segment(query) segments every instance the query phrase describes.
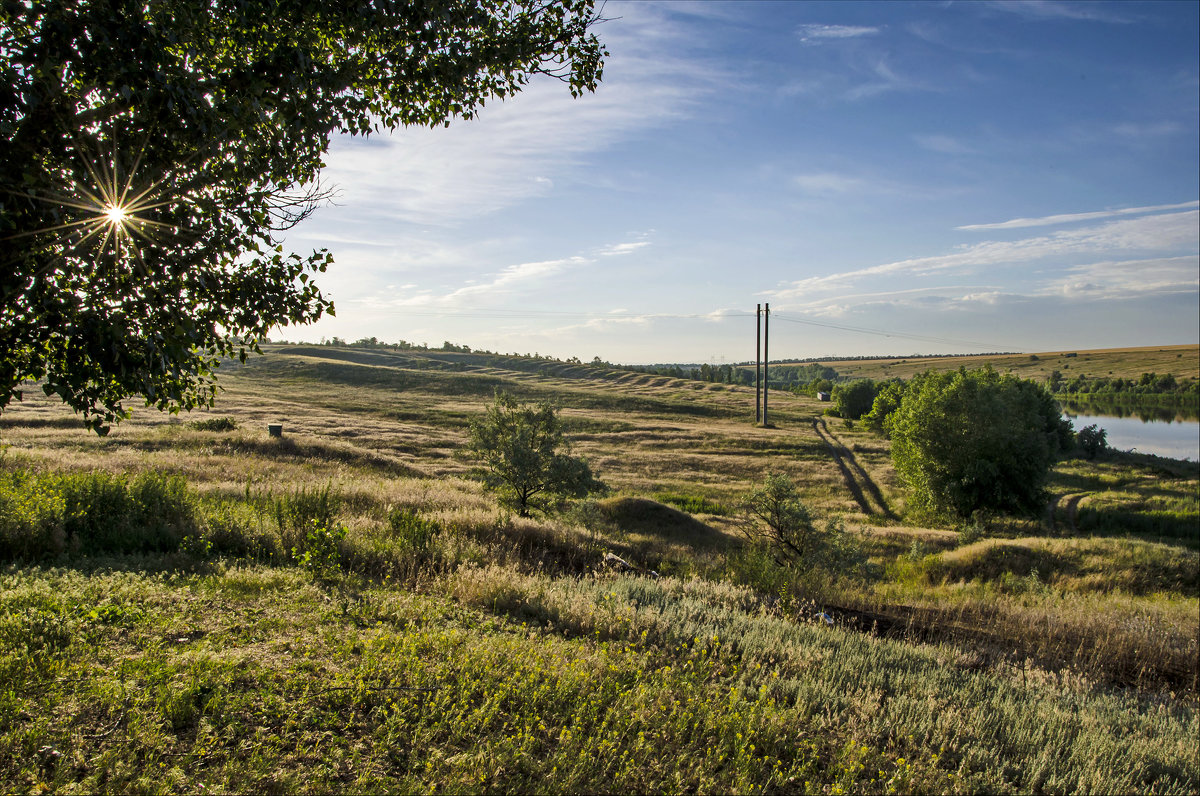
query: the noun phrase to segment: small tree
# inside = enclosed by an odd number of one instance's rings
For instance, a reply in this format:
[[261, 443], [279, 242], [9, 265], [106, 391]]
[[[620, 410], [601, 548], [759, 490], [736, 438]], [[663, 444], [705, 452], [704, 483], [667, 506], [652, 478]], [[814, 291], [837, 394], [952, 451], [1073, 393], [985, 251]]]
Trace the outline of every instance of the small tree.
[[781, 555], [788, 564], [805, 566], [843, 566], [848, 569], [855, 569], [862, 561], [854, 543], [837, 520], [829, 518], [822, 528], [818, 526], [811, 512], [801, 499], [797, 487], [788, 477], [776, 472], [768, 475], [763, 485], [745, 496], [741, 504], [747, 520], [742, 527], [746, 536], [753, 542], [764, 542]]
[[552, 497], [577, 498], [605, 490], [606, 486], [595, 478], [586, 462], [569, 454], [555, 407], [545, 403], [534, 405], [521, 404], [507, 392], [499, 392], [483, 418], [471, 424], [468, 449], [482, 461], [487, 470], [486, 479], [490, 486], [499, 490], [503, 498], [517, 509], [521, 517], [528, 517], [531, 508], [545, 508]]
[[1109, 449], [1106, 430], [1093, 424], [1081, 429], [1076, 435], [1076, 444], [1081, 449], [1088, 459], [1094, 459], [1100, 454]]

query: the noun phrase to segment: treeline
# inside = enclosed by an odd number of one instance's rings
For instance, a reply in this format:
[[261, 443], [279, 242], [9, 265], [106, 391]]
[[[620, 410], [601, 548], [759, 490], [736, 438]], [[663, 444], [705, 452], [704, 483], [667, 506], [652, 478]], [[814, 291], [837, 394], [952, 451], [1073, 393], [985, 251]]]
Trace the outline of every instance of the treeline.
[[754, 373], [744, 368], [727, 364], [719, 365], [702, 364], [697, 366], [681, 365], [617, 366], [622, 369], [647, 374], [714, 383], [748, 385], [754, 385]]
[[1056, 396], [1071, 397], [1086, 397], [1118, 403], [1123, 399], [1140, 400], [1150, 397], [1176, 399], [1184, 403], [1200, 403], [1200, 380], [1188, 378], [1178, 379], [1172, 374], [1143, 373], [1138, 379], [1115, 377], [1099, 377], [1077, 376], [1067, 380], [1060, 371], [1054, 369], [1047, 380], [1047, 386]]
[[[323, 336], [317, 344], [306, 341], [266, 340], [267, 343], [286, 345], [309, 345], [402, 351], [443, 352], [484, 355], [485, 356], [520, 358], [538, 361], [580, 365], [584, 363], [577, 356], [564, 359], [540, 355], [540, 353], [504, 353], [483, 349], [474, 349], [467, 345], [458, 345], [446, 340], [439, 346], [431, 346], [426, 343], [414, 343], [402, 339], [393, 343], [380, 340], [375, 337], [366, 337], [350, 342], [337, 336], [327, 338]], [[595, 356], [589, 364], [597, 366], [616, 367]]]
[[[640, 373], [715, 383], [753, 386], [756, 380], [753, 366], [743, 365], [721, 365], [657, 364], [642, 366], [612, 366]], [[785, 389], [814, 394], [816, 389], [829, 390], [834, 380], [839, 378], [837, 371], [829, 366], [812, 363], [804, 365], [770, 365], [768, 370], [769, 382], [772, 388]]]
[[898, 360], [902, 362], [906, 360], [975, 357], [1012, 356], [1022, 352], [990, 352], [986, 353], [934, 354], [882, 355], [842, 356], [833, 355], [809, 358], [805, 361], [816, 363], [844, 361], [844, 362]]

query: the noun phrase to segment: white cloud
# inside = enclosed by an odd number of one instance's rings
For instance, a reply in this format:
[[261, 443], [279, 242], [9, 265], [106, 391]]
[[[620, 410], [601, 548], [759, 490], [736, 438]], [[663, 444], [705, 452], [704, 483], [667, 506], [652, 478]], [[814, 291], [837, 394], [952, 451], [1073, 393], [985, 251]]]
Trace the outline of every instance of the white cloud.
[[1148, 123], [1137, 123], [1129, 122], [1115, 125], [1111, 130], [1116, 134], [1123, 137], [1134, 139], [1159, 138], [1183, 132], [1182, 126], [1175, 122], [1167, 121]]
[[1003, 222], [967, 225], [955, 227], [959, 230], [984, 230], [1022, 228], [1053, 225], [1106, 218], [1125, 215], [1136, 215], [1189, 208], [1200, 207], [1200, 200], [1181, 203], [1071, 214], [1060, 214], [1037, 218], [1019, 218]]
[[412, 307], [433, 306], [465, 310], [473, 309], [469, 301], [491, 303], [495, 300], [532, 287], [540, 287], [549, 279], [567, 270], [594, 262], [579, 255], [560, 259], [521, 263], [509, 266], [490, 276], [483, 282], [468, 280], [467, 284], [440, 295], [429, 290], [405, 297], [389, 299], [371, 298], [365, 303], [397, 307]]
[[629, 254], [647, 246], [651, 245], [649, 241], [639, 241], [614, 244], [604, 247], [596, 253], [600, 256], [617, 256]]
[[801, 41], [807, 42], [814, 41], [847, 39], [875, 35], [881, 31], [880, 27], [821, 24], [807, 24], [800, 26], [798, 31]]
[[1060, 278], [1051, 281], [1039, 292], [1044, 295], [1061, 295], [1067, 298], [1096, 299], [1127, 298], [1139, 295], [1160, 295], [1170, 293], [1195, 293], [1200, 286], [1200, 257], [1194, 255], [1180, 257], [1139, 260], [1105, 261], [1072, 267]]
[[340, 137], [333, 142], [324, 177], [329, 183], [348, 187], [342, 201], [369, 208], [390, 224], [454, 225], [554, 190], [559, 176], [629, 136], [686, 118], [701, 97], [730, 80], [728, 73], [679, 52], [682, 32], [662, 9], [635, 4], [621, 7], [621, 18], [604, 24], [604, 42], [613, 54], [606, 64], [604, 79], [595, 92], [574, 100], [561, 82], [548, 78], [532, 81], [517, 96], [485, 106], [473, 121], [453, 121], [448, 128], [407, 128], [366, 138]]
[[1130, 17], [1112, 13], [1113, 3], [1096, 4], [1076, 1], [1064, 2], [1053, 0], [994, 0], [985, 5], [993, 9], [1001, 10], [1034, 19], [1061, 19], [1082, 20], [1126, 24], [1132, 21]]
[[781, 299], [809, 298], [815, 293], [829, 294], [846, 290], [866, 279], [888, 276], [922, 277], [944, 272], [975, 273], [985, 270], [994, 275], [999, 269], [1046, 260], [1062, 262], [1074, 258], [1101, 253], [1169, 253], [1176, 257], [1180, 251], [1194, 252], [1200, 246], [1200, 212], [1192, 211], [1110, 221], [1103, 224], [1015, 241], [989, 241], [962, 247], [949, 254], [908, 259], [850, 271], [798, 280], [775, 294]]

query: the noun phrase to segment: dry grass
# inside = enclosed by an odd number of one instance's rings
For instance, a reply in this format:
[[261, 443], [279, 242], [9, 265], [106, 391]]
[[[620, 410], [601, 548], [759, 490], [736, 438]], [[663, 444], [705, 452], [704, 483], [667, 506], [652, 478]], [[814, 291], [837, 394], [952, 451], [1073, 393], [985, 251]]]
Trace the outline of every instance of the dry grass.
[[1034, 354], [1019, 354], [909, 358], [903, 357], [821, 362], [833, 368], [843, 377], [880, 379], [907, 378], [930, 369], [939, 371], [977, 368], [990, 365], [999, 372], [1011, 372], [1020, 377], [1044, 381], [1054, 369], [1063, 372], [1068, 378], [1076, 376], [1135, 378], [1146, 372], [1174, 375], [1177, 379], [1188, 378], [1194, 379], [1200, 376], [1200, 346], [1192, 344], [1152, 347], [1041, 352]]

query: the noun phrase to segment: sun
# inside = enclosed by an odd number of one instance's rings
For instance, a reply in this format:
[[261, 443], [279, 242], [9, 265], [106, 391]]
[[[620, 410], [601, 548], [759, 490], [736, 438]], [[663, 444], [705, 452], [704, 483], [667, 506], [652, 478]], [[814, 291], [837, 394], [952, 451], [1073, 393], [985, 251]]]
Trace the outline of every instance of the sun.
[[120, 226], [124, 224], [129, 217], [129, 212], [127, 208], [119, 204], [110, 204], [105, 206], [103, 214], [109, 224], [113, 226]]
[[[63, 207], [71, 214], [65, 222], [45, 228], [23, 232], [0, 239], [4, 241], [49, 233], [55, 235], [64, 252], [82, 254], [89, 249], [98, 260], [106, 254], [119, 260], [131, 257], [140, 262], [142, 255], [139, 241], [149, 242], [179, 233], [174, 227], [146, 216], [148, 212], [173, 202], [166, 192], [167, 175], [146, 183], [139, 171], [143, 154], [139, 151], [127, 165], [119, 155], [114, 140], [110, 157], [102, 156], [99, 142], [77, 141], [76, 150], [85, 175], [83, 179], [68, 186], [62, 192], [50, 191], [38, 195], [18, 194], [29, 198]], [[96, 149], [96, 157], [88, 155], [90, 149]]]

